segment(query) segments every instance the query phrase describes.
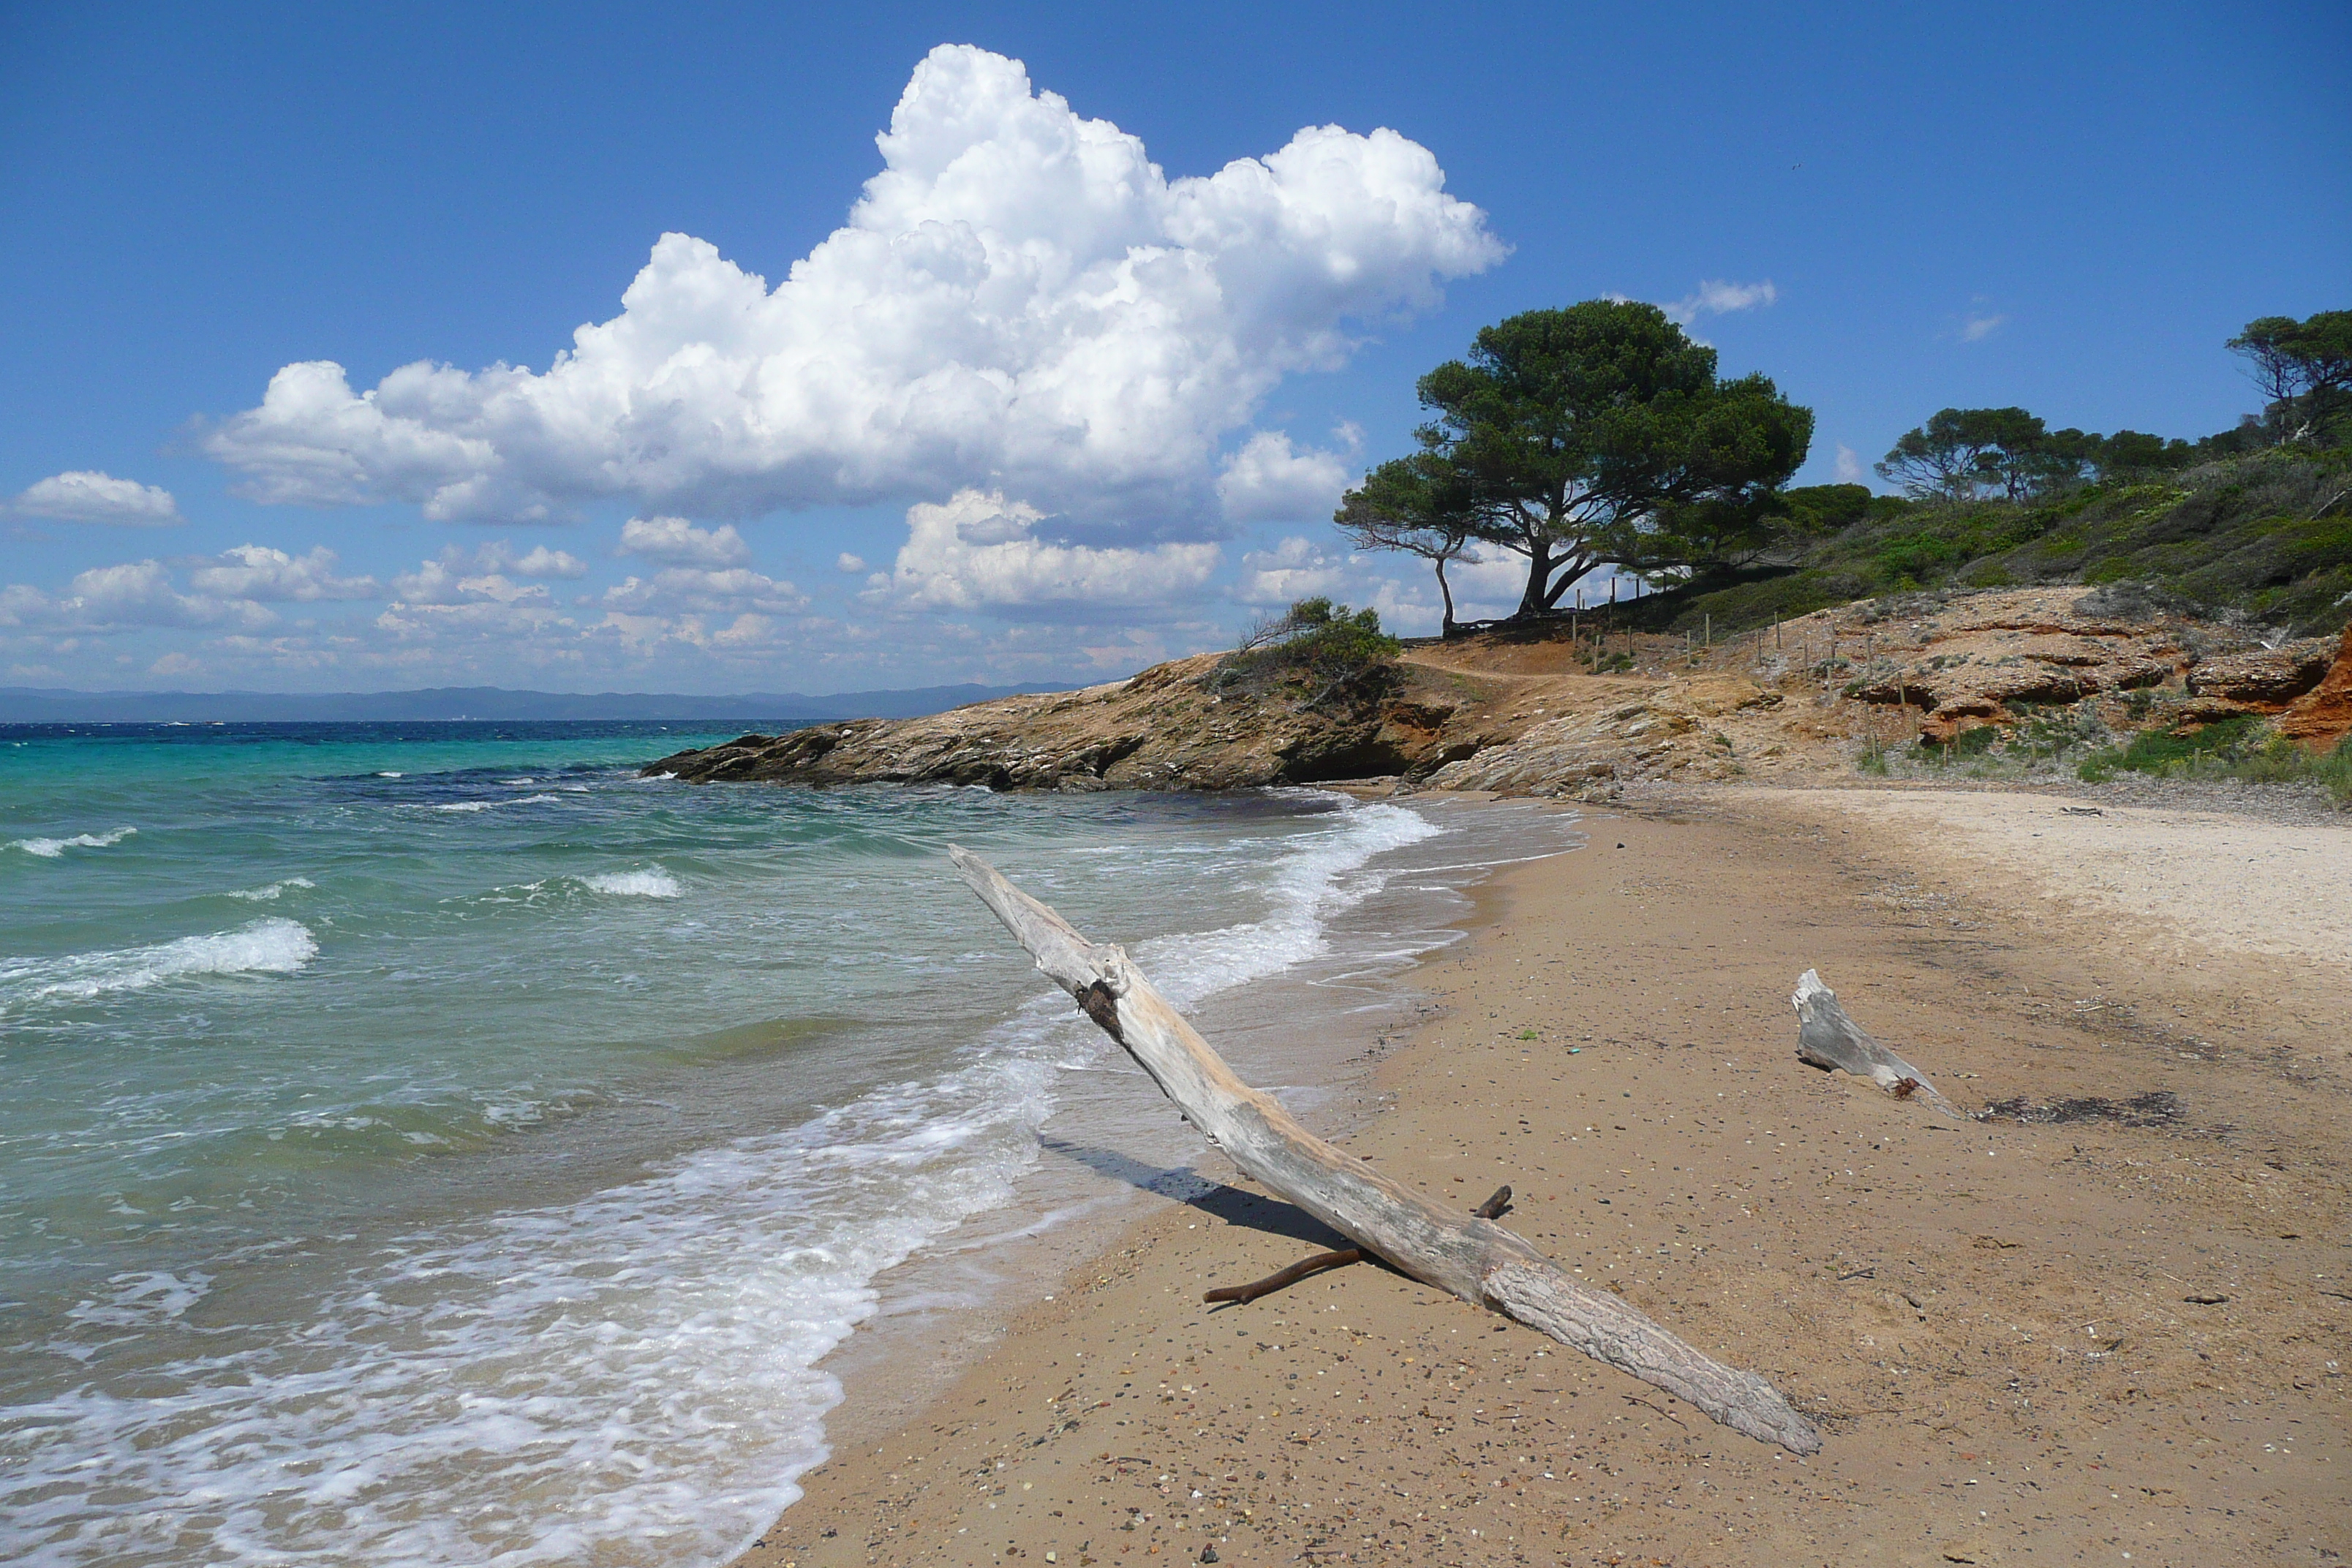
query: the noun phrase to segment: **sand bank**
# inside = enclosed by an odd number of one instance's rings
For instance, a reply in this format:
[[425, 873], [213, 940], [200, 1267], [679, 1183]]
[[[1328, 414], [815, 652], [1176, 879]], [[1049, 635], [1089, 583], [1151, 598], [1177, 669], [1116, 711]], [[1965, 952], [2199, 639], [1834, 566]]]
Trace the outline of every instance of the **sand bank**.
[[[1338, 1271], [1245, 1307], [1203, 1308], [1201, 1290], [1266, 1273], [1335, 1239], [1238, 1179], [1137, 1225], [1112, 1252], [1040, 1289], [997, 1348], [917, 1420], [805, 1477], [807, 1494], [744, 1560], [751, 1564], [1226, 1562], [1775, 1563], [2318, 1563], [2352, 1550], [2343, 1354], [2352, 1300], [2344, 1121], [2352, 979], [2322, 956], [2347, 929], [2352, 875], [2281, 882], [2289, 851], [2346, 868], [2352, 833], [2126, 811], [2075, 818], [2052, 798], [1726, 790], [1591, 819], [1588, 850], [1507, 870], [1488, 886], [1472, 938], [1423, 972], [1446, 1010], [1380, 1070], [1394, 1107], [1349, 1142], [1402, 1178], [1470, 1204], [1504, 1181], [1520, 1195], [1506, 1223], [1714, 1354], [1764, 1373], [1822, 1422], [1827, 1447], [1804, 1462], [1727, 1433], [1671, 1399], [1517, 1326], [1369, 1265]], [[1788, 990], [1802, 968], [1818, 967], [1858, 1017], [1967, 1103], [2080, 1101], [2059, 1121], [1954, 1123], [1795, 1064]]]

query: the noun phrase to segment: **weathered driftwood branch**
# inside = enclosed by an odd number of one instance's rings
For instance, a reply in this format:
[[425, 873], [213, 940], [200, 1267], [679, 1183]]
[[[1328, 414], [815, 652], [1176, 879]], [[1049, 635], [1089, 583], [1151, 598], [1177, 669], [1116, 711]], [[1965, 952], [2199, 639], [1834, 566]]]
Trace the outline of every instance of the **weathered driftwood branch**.
[[1018, 890], [977, 855], [950, 848], [958, 871], [1052, 979], [1126, 1050], [1190, 1120], [1255, 1180], [1412, 1277], [1519, 1321], [1683, 1399], [1737, 1431], [1804, 1455], [1820, 1449], [1819, 1433], [1767, 1381], [1706, 1357], [1613, 1295], [1588, 1289], [1520, 1237], [1494, 1223], [1450, 1208], [1377, 1172], [1370, 1164], [1312, 1136], [1274, 1097], [1245, 1085], [1144, 977], [1117, 945], [1090, 943], [1050, 909]]
[[1956, 1119], [1965, 1119], [1917, 1068], [1880, 1045], [1846, 1016], [1832, 990], [1809, 968], [1800, 979], [1791, 1000], [1801, 1022], [1797, 1055], [1806, 1064], [1824, 1071], [1838, 1070], [1869, 1079], [1896, 1099], [1919, 1098]]
[[1362, 1260], [1362, 1250], [1352, 1247], [1317, 1254], [1263, 1279], [1244, 1285], [1213, 1289], [1203, 1294], [1203, 1302], [1244, 1304], [1327, 1269], [1351, 1265]]
[[[1322, 1271], [1360, 1262], [1363, 1255], [1358, 1247], [1319, 1253], [1265, 1278], [1243, 1286], [1214, 1288], [1204, 1293], [1203, 1302], [1245, 1304]], [[1496, 1220], [1509, 1208], [1512, 1190], [1507, 1184], [1471, 1212], [1475, 1218]]]

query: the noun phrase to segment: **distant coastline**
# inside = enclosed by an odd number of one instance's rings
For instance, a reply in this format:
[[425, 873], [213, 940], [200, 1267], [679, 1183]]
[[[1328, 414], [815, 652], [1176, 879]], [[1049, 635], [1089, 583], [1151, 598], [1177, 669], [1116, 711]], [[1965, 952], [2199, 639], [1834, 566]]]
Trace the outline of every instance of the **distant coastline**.
[[686, 721], [732, 718], [814, 722], [857, 718], [908, 718], [1000, 697], [1067, 689], [1055, 685], [992, 686], [967, 683], [912, 689], [872, 690], [814, 696], [794, 693], [689, 694], [632, 692], [568, 693], [480, 687], [327, 693], [77, 691], [58, 689], [0, 688], [0, 723], [80, 723], [626, 721]]

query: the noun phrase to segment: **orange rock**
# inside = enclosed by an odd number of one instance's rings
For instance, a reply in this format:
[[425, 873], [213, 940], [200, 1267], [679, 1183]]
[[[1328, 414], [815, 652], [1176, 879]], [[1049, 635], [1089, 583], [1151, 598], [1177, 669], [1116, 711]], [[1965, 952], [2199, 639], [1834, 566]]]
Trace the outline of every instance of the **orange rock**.
[[2300, 742], [2315, 751], [2326, 751], [2352, 731], [2352, 626], [2347, 626], [2340, 641], [2333, 665], [2316, 687], [2291, 703], [2275, 725], [2280, 734]]

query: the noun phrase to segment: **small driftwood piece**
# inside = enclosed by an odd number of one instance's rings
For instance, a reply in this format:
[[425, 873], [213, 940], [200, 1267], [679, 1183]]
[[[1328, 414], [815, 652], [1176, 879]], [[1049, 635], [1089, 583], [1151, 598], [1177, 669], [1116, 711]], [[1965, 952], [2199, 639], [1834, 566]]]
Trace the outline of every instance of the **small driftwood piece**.
[[1796, 1055], [1806, 1064], [1824, 1071], [1841, 1071], [1870, 1080], [1895, 1099], [1918, 1098], [1950, 1117], [1965, 1119], [1918, 1069], [1878, 1043], [1847, 1016], [1832, 991], [1809, 968], [1800, 979], [1791, 1000], [1801, 1023]]
[[1244, 1304], [1327, 1269], [1351, 1265], [1361, 1260], [1364, 1253], [1358, 1247], [1319, 1253], [1265, 1278], [1245, 1285], [1213, 1289], [1203, 1294], [1203, 1302]]
[[1179, 1109], [1247, 1174], [1412, 1278], [1517, 1320], [1689, 1403], [1725, 1426], [1801, 1455], [1818, 1451], [1822, 1441], [1814, 1426], [1762, 1378], [1714, 1362], [1609, 1292], [1589, 1289], [1519, 1237], [1487, 1219], [1464, 1214], [1403, 1185], [1307, 1132], [1274, 1097], [1244, 1084], [1115, 945], [1091, 943], [1046, 906], [1021, 892], [977, 855], [950, 847], [956, 869], [1052, 979], [1138, 1063]]

